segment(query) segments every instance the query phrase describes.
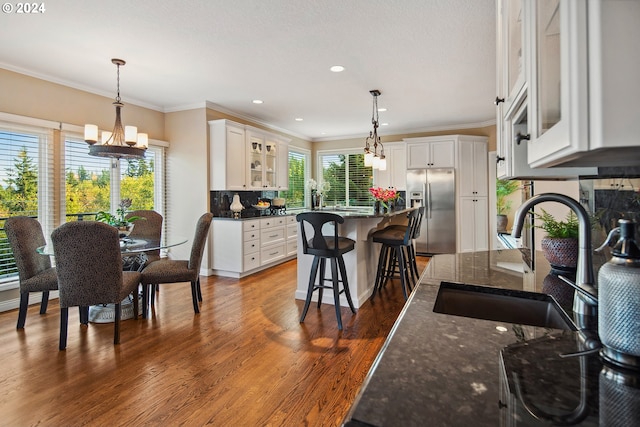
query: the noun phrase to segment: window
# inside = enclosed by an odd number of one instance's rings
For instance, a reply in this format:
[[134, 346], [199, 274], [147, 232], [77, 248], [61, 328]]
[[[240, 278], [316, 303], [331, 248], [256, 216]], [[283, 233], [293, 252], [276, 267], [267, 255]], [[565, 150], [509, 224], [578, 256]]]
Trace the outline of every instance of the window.
[[100, 211], [109, 211], [111, 202], [111, 170], [112, 166], [111, 159], [107, 158], [91, 156], [88, 153], [87, 144], [82, 140], [66, 137], [65, 142], [64, 172], [65, 194], [65, 221], [83, 220], [86, 215], [90, 215], [89, 219], [93, 219], [93, 215]]
[[371, 202], [369, 190], [373, 182], [372, 167], [364, 167], [364, 154], [360, 153], [344, 152], [346, 153], [333, 153], [319, 154], [319, 159], [321, 170], [321, 181], [330, 183], [330, 189], [327, 194], [323, 195], [325, 205], [332, 205], [357, 206], [369, 206]]
[[305, 183], [309, 174], [308, 168], [309, 160], [309, 154], [304, 152], [298, 151], [294, 149], [290, 149], [288, 153], [289, 167], [289, 190], [279, 192], [279, 196], [286, 199], [287, 206], [291, 208], [298, 207], [304, 207], [306, 198], [305, 195]]
[[22, 215], [38, 218], [41, 213], [47, 210], [47, 193], [53, 178], [48, 176], [50, 154], [48, 150], [51, 137], [49, 130], [33, 127], [0, 125], [0, 282], [17, 279], [17, 268], [4, 231], [4, 224], [6, 217]]
[[[44, 234], [48, 236], [55, 227], [64, 222], [93, 217], [98, 211], [114, 211], [122, 196], [133, 200], [132, 209], [154, 209], [164, 215], [164, 164], [165, 148], [155, 145], [150, 146], [144, 160], [120, 161], [88, 155], [87, 145], [76, 132], [76, 126], [0, 113], [0, 119], [7, 120], [0, 123], [0, 291], [17, 287], [17, 269], [4, 230], [4, 221], [8, 216], [25, 215], [37, 218], [42, 225]], [[54, 145], [58, 146], [59, 141], [62, 148], [54, 153]], [[66, 135], [66, 129], [73, 129]]]
[[65, 140], [65, 183], [66, 205], [66, 220], [82, 219], [87, 215], [91, 216], [100, 211], [110, 211], [110, 206], [115, 211], [120, 200], [124, 198], [129, 198], [133, 201], [130, 210], [151, 209], [163, 213], [163, 207], [161, 186], [156, 185], [163, 182], [161, 173], [164, 150], [160, 147], [149, 147], [144, 159], [134, 160], [113, 160], [109, 158], [95, 157], [88, 154], [87, 145], [84, 141], [68, 136]]

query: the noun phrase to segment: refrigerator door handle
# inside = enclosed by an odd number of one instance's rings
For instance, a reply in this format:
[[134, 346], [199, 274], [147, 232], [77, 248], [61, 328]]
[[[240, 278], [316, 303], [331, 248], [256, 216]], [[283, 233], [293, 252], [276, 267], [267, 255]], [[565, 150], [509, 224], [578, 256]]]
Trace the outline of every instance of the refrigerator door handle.
[[431, 196], [431, 183], [427, 183], [424, 188], [425, 192], [426, 204], [427, 214], [427, 218], [432, 218], [431, 205], [432, 205]]

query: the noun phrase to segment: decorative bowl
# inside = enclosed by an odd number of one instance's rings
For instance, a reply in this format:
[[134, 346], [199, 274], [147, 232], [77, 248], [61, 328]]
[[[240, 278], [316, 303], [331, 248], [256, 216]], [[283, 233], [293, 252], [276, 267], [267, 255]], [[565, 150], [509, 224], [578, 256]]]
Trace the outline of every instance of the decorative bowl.
[[129, 236], [129, 235], [132, 231], [134, 227], [134, 226], [133, 222], [129, 224], [115, 227], [118, 229], [119, 237], [121, 239]]
[[269, 203], [265, 203], [267, 204], [257, 205], [258, 204], [251, 205], [255, 208], [259, 210], [264, 210], [270, 208], [270, 204]]

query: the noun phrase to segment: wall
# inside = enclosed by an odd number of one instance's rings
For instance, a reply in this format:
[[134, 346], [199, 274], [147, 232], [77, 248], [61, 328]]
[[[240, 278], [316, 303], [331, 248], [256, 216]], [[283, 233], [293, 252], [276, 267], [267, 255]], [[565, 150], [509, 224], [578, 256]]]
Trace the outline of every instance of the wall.
[[[189, 243], [171, 249], [170, 256], [175, 259], [188, 259], [193, 239], [196, 222], [202, 214], [209, 211], [208, 189], [208, 171], [209, 149], [207, 127], [207, 114], [204, 108], [177, 112], [167, 113], [165, 133], [171, 144], [167, 151], [166, 202], [166, 210], [167, 236], [171, 239], [189, 238]], [[204, 254], [202, 268], [208, 268], [208, 257]]]
[[[30, 117], [49, 120], [82, 126], [86, 123], [97, 124], [101, 129], [109, 130], [113, 128], [115, 117], [115, 108], [112, 104], [115, 98], [109, 98], [5, 70], [0, 68], [0, 111]], [[166, 140], [164, 132], [164, 113], [130, 104], [127, 104], [126, 94], [122, 94], [124, 106], [122, 113], [123, 124], [137, 125], [139, 131], [148, 133], [150, 139]]]

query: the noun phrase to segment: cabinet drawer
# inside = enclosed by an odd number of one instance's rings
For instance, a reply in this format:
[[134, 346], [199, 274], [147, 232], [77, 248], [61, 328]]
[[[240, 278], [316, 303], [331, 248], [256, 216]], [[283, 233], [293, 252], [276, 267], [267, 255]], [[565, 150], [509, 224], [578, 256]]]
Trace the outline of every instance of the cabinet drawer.
[[287, 255], [294, 255], [297, 253], [297, 249], [298, 243], [297, 239], [288, 239], [286, 243], [287, 251]]
[[286, 216], [286, 222], [289, 224], [293, 224], [297, 223], [296, 216], [297, 215], [290, 215]]
[[254, 253], [258, 251], [260, 247], [259, 241], [260, 240], [257, 239], [253, 240], [244, 242], [243, 247], [243, 251], [244, 255]]
[[246, 271], [254, 269], [259, 267], [260, 265], [260, 256], [259, 252], [256, 252], [256, 253], [244, 255], [244, 260], [243, 271]]
[[263, 248], [260, 255], [261, 261], [261, 265], [267, 264], [281, 258], [285, 257], [285, 246], [286, 248], [285, 242], [281, 244], [275, 245]]
[[275, 216], [268, 218], [264, 218], [260, 220], [260, 227], [261, 229], [273, 227], [281, 226], [285, 225], [286, 221], [286, 217], [282, 216]]
[[276, 243], [285, 239], [285, 231], [284, 227], [278, 227], [276, 228], [270, 228], [260, 231], [261, 241], [261, 246], [263, 246], [271, 244]]
[[298, 233], [298, 225], [296, 224], [290, 224], [288, 225], [287, 226], [287, 237], [288, 239], [294, 237], [296, 237]]
[[243, 224], [243, 231], [259, 230], [260, 226], [260, 221], [258, 220], [253, 220], [251, 221], [244, 221]]
[[254, 240], [258, 240], [260, 236], [260, 232], [259, 230], [255, 230], [253, 231], [245, 231], [243, 237], [243, 241], [246, 242], [252, 241]]

